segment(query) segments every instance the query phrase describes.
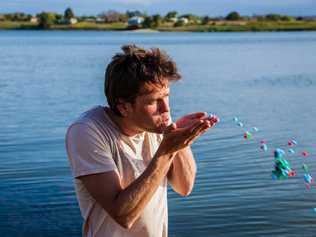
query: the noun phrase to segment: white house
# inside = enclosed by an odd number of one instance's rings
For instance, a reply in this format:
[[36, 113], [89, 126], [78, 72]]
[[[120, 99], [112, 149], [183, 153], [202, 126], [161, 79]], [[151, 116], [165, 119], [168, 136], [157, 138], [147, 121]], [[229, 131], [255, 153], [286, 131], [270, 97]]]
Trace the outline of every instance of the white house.
[[184, 24], [188, 24], [189, 22], [189, 20], [187, 19], [188, 18], [182, 17], [178, 19], [178, 22], [180, 22]]
[[36, 23], [34, 24], [38, 23], [38, 18], [36, 16], [32, 16], [30, 20], [31, 23]]
[[70, 18], [69, 20], [69, 24], [74, 24], [78, 23], [78, 20], [75, 18]]
[[105, 19], [100, 17], [97, 17], [96, 19], [96, 23], [105, 23]]
[[63, 18], [58, 22], [61, 24], [67, 24], [72, 25], [78, 23], [78, 20], [75, 18], [66, 19], [68, 18]]
[[96, 19], [91, 18], [87, 18], [83, 21], [88, 22], [94, 22], [92, 23], [96, 22]]
[[143, 17], [135, 16], [128, 19], [128, 27], [138, 27], [143, 23], [144, 19]]
[[169, 18], [168, 21], [171, 22], [175, 23], [179, 20], [178, 19], [177, 17], [171, 17], [173, 18]]

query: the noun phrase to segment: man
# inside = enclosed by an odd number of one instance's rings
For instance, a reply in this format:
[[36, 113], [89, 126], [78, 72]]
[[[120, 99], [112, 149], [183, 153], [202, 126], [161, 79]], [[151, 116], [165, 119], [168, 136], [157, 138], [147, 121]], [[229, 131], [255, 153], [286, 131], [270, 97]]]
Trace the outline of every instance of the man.
[[109, 107], [98, 106], [86, 112], [68, 128], [66, 139], [66, 147], [75, 180], [76, 191], [82, 215], [84, 219], [83, 236], [124, 237], [166, 237], [168, 233], [167, 204], [167, 182], [171, 185], [174, 191], [183, 196], [189, 195], [193, 187], [196, 170], [195, 162], [190, 147], [193, 141], [218, 121], [217, 117], [208, 117], [206, 113], [200, 112], [185, 116], [172, 123], [170, 116], [169, 99], [169, 82], [179, 80], [180, 76], [175, 64], [169, 56], [158, 49], [145, 50], [133, 45], [122, 46], [123, 53], [115, 55], [107, 68], [105, 78], [105, 93]]

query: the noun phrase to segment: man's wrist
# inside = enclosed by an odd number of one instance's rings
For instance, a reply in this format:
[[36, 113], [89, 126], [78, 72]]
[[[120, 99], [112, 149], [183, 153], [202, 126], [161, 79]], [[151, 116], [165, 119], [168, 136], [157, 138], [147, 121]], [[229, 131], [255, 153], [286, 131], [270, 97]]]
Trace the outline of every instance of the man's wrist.
[[177, 152], [170, 153], [164, 152], [158, 149], [155, 155], [156, 158], [160, 158], [161, 159], [170, 161], [173, 160], [173, 159], [175, 156]]

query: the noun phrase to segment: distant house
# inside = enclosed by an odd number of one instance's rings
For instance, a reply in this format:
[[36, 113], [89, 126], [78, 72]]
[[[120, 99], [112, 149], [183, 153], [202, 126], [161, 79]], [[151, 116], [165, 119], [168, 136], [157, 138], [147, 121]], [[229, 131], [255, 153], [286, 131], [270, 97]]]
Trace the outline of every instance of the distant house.
[[140, 27], [144, 20], [144, 18], [143, 17], [135, 16], [128, 19], [128, 27], [131, 28], [135, 28]]
[[105, 19], [100, 17], [97, 17], [96, 19], [96, 23], [105, 23]]
[[62, 18], [59, 22], [59, 24], [65, 24], [72, 25], [78, 23], [78, 22], [77, 18], [72, 18], [68, 19], [66, 18]]
[[83, 20], [86, 22], [96, 22], [96, 19], [92, 18], [87, 18]]
[[189, 20], [187, 18], [183, 17], [182, 17], [178, 19], [178, 22], [183, 23], [181, 24], [185, 24], [184, 25], [189, 23]]
[[78, 20], [75, 18], [72, 18], [68, 19], [68, 24], [72, 24], [71, 25], [78, 23]]
[[31, 23], [37, 24], [38, 22], [38, 18], [36, 16], [32, 16], [30, 20]]
[[171, 22], [175, 23], [179, 20], [178, 19], [177, 17], [171, 17], [173, 18], [168, 18], [168, 21]]

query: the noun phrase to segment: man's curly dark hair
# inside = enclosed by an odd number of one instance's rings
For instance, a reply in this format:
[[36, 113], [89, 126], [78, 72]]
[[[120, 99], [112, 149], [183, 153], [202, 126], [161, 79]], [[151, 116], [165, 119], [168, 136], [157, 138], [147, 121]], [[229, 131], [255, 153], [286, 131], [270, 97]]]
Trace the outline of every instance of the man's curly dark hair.
[[106, 69], [105, 78], [104, 90], [109, 106], [114, 113], [121, 116], [117, 106], [120, 100], [133, 103], [136, 97], [141, 94], [140, 88], [146, 84], [154, 84], [163, 86], [165, 81], [178, 81], [181, 77], [178, 71], [175, 62], [163, 51], [158, 48], [151, 48], [150, 50], [146, 50], [135, 45], [124, 45], [122, 47], [123, 53], [119, 53], [114, 56]]

